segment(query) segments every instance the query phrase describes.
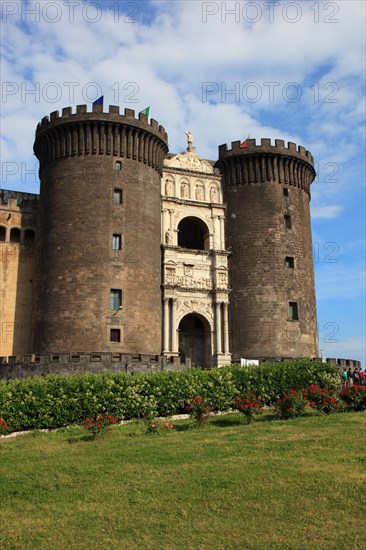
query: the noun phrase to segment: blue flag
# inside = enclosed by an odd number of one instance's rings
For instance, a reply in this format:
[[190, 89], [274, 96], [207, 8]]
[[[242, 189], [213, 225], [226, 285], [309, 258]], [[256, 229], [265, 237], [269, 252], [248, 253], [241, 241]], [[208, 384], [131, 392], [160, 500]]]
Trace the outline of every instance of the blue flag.
[[95, 101], [94, 101], [93, 105], [103, 105], [104, 97], [105, 96], [102, 96], [99, 98]]

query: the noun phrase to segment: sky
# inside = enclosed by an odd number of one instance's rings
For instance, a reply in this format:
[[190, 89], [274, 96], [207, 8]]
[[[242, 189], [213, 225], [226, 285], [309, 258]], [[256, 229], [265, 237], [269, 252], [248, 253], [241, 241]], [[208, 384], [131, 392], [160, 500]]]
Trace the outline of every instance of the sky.
[[170, 152], [180, 152], [186, 148], [185, 129], [192, 130], [197, 153], [204, 158], [217, 159], [217, 146], [247, 137], [281, 139], [304, 146], [314, 155], [317, 177], [312, 185], [311, 210], [320, 353], [327, 357], [359, 359], [365, 367], [365, 27], [365, 4], [364, 0], [316, 1], [201, 2], [196, 0], [154, 1], [79, 0], [3, 1], [1, 5], [1, 188], [33, 193], [39, 193], [38, 164], [32, 150], [36, 125], [45, 116], [64, 107], [89, 104], [103, 94], [105, 109], [111, 104], [140, 111], [151, 105], [150, 115], [168, 131]]

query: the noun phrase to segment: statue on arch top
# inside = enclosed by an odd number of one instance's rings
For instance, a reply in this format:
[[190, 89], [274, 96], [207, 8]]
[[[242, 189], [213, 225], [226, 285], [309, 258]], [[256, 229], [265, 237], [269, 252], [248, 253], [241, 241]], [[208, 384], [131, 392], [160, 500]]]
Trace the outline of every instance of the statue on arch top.
[[185, 133], [187, 137], [187, 146], [188, 144], [186, 151], [189, 152], [195, 152], [195, 148], [193, 145], [193, 135], [191, 131], [186, 130]]

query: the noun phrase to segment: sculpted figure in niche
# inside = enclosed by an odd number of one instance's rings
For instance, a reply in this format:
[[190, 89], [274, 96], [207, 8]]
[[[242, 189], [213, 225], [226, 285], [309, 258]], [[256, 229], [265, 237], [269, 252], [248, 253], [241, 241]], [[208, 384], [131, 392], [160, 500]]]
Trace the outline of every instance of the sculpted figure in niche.
[[210, 192], [210, 200], [212, 203], [216, 203], [217, 201], [217, 192], [216, 187], [211, 187]]
[[168, 228], [165, 233], [165, 244], [170, 245], [174, 244], [173, 243], [173, 238], [172, 231]]
[[201, 185], [197, 185], [196, 188], [196, 200], [202, 201], [203, 199], [203, 189]]
[[172, 181], [171, 179], [167, 179], [165, 185], [165, 195], [168, 196], [172, 196], [173, 190], [173, 186]]
[[181, 198], [188, 198], [188, 187], [187, 183], [182, 183], [181, 186]]

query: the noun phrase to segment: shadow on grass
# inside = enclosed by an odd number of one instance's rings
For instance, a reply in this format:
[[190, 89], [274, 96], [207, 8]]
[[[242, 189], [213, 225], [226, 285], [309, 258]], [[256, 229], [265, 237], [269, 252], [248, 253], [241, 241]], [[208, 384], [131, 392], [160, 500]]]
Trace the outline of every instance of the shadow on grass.
[[280, 419], [274, 415], [266, 414], [262, 416], [255, 416], [249, 424], [246, 419], [240, 415], [235, 415], [229, 414], [221, 416], [212, 418], [211, 421], [212, 425], [222, 428], [233, 426], [244, 425], [261, 422], [272, 422]]
[[178, 432], [182, 432], [193, 429], [195, 427], [191, 422], [185, 421], [185, 423], [179, 424], [174, 424], [174, 430]]
[[87, 442], [105, 439], [105, 437], [101, 435], [95, 437], [92, 435], [83, 435], [85, 436], [81, 436], [77, 437], [75, 436], [67, 438], [67, 442], [70, 444], [73, 444], [81, 442]]

